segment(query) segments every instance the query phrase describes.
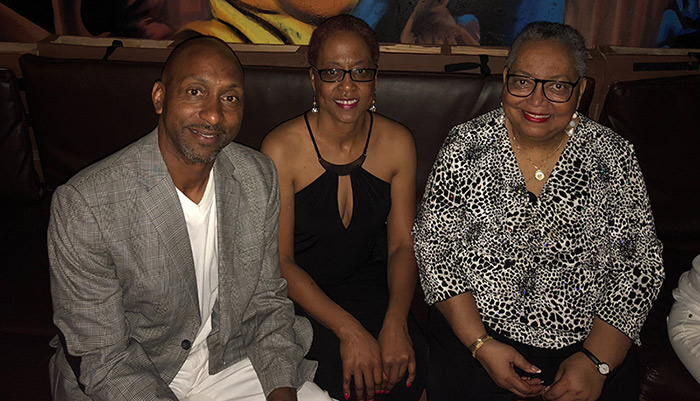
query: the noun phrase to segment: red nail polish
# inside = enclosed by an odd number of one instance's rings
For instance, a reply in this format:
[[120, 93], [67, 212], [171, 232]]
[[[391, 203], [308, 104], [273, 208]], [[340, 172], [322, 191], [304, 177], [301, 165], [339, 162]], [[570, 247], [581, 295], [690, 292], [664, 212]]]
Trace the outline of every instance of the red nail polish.
[[406, 387], [409, 388], [411, 387], [412, 383], [413, 382], [408, 382], [407, 384], [406, 382]]
[[347, 400], [349, 399], [349, 394], [347, 393], [343, 393], [343, 395], [346, 401]]

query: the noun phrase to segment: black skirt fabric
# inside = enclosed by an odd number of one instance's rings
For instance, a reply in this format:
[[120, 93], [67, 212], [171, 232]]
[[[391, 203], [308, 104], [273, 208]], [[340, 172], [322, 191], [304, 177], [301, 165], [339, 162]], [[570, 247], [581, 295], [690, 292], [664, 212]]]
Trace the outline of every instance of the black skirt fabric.
[[[452, 401], [517, 401], [518, 397], [495, 384], [481, 364], [473, 357], [467, 348], [455, 335], [444, 317], [434, 305], [429, 310], [427, 333], [430, 355], [427, 395], [429, 400]], [[486, 327], [487, 332], [495, 339], [513, 347], [527, 360], [542, 370], [542, 374], [536, 375], [529, 374], [525, 376], [538, 377], [543, 380], [545, 385], [551, 385], [560, 364], [571, 355], [577, 352], [584, 346], [582, 342], [557, 350], [538, 348], [515, 342]], [[606, 380], [599, 401], [639, 401], [639, 380], [636, 369], [636, 346], [632, 346], [623, 363], [614, 370]]]

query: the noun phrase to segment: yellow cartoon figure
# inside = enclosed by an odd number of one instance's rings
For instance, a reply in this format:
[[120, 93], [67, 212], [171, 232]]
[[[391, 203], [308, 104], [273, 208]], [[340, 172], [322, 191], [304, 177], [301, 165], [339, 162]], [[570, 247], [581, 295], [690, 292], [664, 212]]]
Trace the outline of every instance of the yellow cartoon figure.
[[281, 44], [307, 44], [314, 29], [320, 22], [331, 16], [351, 12], [359, 0], [332, 0], [322, 1], [300, 0], [210, 0], [211, 9], [213, 18], [207, 21], [195, 21], [184, 26], [180, 31], [193, 31], [203, 34], [216, 36], [228, 42], [235, 43]]

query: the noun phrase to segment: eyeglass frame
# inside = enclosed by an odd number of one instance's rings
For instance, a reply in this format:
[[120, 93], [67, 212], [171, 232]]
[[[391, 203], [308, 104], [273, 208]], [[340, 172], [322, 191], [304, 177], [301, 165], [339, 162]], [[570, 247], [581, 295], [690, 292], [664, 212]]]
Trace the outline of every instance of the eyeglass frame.
[[[377, 77], [378, 68], [355, 68], [347, 70], [339, 68], [318, 69], [317, 67], [313, 66], [312, 67], [318, 74], [322, 82], [329, 83], [333, 83], [342, 82], [345, 78], [348, 73], [350, 74], [350, 77], [353, 82], [371, 82]], [[342, 77], [337, 80], [327, 81], [323, 79], [321, 73], [327, 71], [331, 70], [342, 71], [343, 73]], [[353, 78], [352, 72], [357, 70], [365, 70], [373, 72], [373, 77], [368, 80], [357, 80]]]
[[[566, 103], [570, 101], [573, 95], [575, 87], [580, 83], [582, 77], [579, 77], [576, 82], [572, 82], [559, 80], [553, 80], [539, 79], [524, 75], [518, 74], [506, 74], [506, 79], [505, 85], [508, 93], [513, 96], [521, 98], [525, 98], [531, 96], [535, 91], [538, 83], [541, 83], [542, 92], [545, 98], [549, 101], [555, 103]], [[567, 100], [563, 101], [553, 100], [548, 97], [544, 88], [545, 84], [550, 82], [561, 83], [572, 85], [572, 89]], [[535, 83], [532, 90], [529, 94], [525, 95], [517, 95], [511, 92], [508, 81], [510, 77], [518, 77], [528, 79], [534, 81]]]

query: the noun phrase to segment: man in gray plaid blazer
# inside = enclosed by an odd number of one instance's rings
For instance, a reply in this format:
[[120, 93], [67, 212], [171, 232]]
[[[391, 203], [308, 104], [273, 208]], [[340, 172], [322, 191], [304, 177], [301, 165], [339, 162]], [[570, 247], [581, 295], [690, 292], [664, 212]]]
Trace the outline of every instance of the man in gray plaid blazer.
[[55, 400], [234, 400], [239, 398], [266, 400], [329, 400], [327, 394], [311, 383], [316, 364], [303, 358], [312, 341], [309, 321], [295, 316], [279, 271], [277, 243], [279, 197], [275, 167], [267, 157], [232, 142], [240, 127], [243, 111], [243, 71], [233, 51], [223, 42], [207, 36], [183, 42], [173, 50], [151, 95], [159, 118], [158, 127], [139, 141], [78, 173], [54, 194], [48, 236], [55, 323], [61, 334], [51, 363], [52, 394]]

